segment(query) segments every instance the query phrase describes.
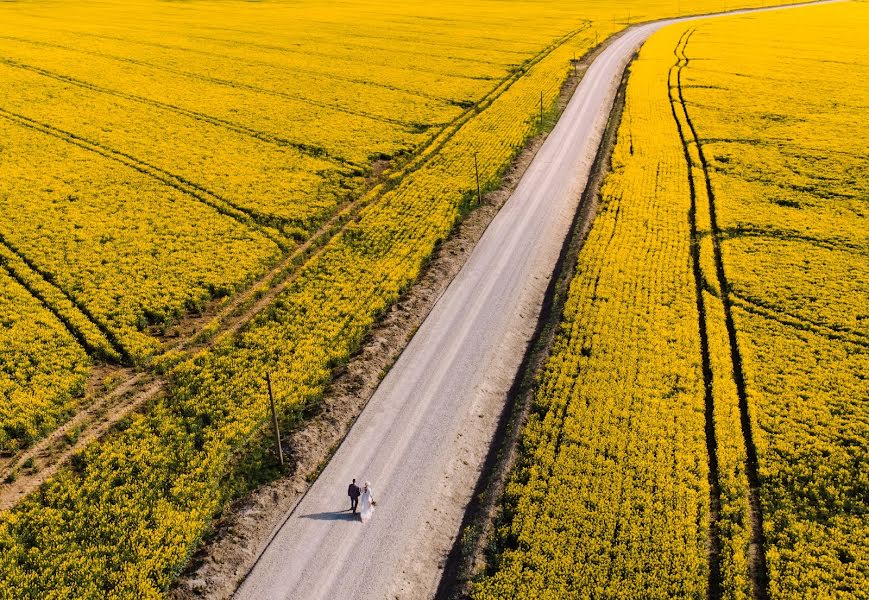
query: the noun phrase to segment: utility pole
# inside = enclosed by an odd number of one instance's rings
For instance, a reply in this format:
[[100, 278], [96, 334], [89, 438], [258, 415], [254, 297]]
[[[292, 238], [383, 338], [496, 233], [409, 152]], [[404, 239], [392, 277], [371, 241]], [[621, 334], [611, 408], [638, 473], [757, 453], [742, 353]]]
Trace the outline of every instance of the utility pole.
[[272, 389], [271, 377], [269, 372], [267, 372], [266, 376], [271, 412], [276, 443], [276, 449], [281, 467], [284, 467], [284, 459], [282, 451], [278, 421]]
[[474, 163], [476, 182], [477, 189], [478, 205], [482, 205], [481, 193], [480, 180], [479, 175], [477, 154], [475, 151], [474, 156]]

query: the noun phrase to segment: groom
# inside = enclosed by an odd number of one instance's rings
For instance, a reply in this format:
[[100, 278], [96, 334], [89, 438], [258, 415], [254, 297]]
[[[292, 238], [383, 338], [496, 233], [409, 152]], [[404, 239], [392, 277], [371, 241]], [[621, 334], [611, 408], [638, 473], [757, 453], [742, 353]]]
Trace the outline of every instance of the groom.
[[356, 484], [354, 478], [348, 488], [348, 495], [351, 501], [351, 510], [355, 515], [357, 507], [359, 498], [361, 492], [360, 488]]

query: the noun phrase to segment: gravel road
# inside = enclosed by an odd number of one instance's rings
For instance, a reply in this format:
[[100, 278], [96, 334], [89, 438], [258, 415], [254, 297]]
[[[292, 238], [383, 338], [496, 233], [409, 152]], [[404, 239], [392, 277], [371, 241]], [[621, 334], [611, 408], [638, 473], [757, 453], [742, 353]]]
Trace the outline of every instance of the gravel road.
[[[272, 538], [236, 595], [239, 600], [367, 598], [427, 598], [435, 593], [443, 560], [454, 541], [508, 392], [534, 331], [546, 289], [592, 166], [624, 69], [644, 40], [670, 20], [631, 28], [593, 61], [560, 119], [527, 170], [516, 190], [489, 226], [470, 257], [378, 389], [327, 466]], [[373, 518], [364, 525], [350, 514], [346, 489], [352, 478], [372, 481], [377, 507]]]

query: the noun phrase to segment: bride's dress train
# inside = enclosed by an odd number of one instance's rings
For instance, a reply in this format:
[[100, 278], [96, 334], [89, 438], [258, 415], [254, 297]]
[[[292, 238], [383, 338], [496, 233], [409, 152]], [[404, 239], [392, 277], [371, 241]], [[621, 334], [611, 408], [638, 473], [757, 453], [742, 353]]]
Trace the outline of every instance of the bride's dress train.
[[360, 516], [363, 523], [367, 522], [373, 514], [374, 510], [374, 501], [372, 489], [369, 485], [366, 485], [360, 499]]

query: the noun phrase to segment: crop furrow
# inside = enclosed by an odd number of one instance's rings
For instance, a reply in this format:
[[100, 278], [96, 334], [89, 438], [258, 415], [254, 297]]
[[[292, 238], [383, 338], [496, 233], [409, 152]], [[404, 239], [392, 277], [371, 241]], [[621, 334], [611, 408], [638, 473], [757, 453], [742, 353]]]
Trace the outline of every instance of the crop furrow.
[[283, 147], [291, 147], [307, 155], [328, 160], [360, 170], [368, 168], [343, 157], [331, 154], [324, 148], [287, 139], [231, 121], [157, 100], [108, 88], [69, 76], [61, 74], [39, 67], [0, 57], [0, 62], [12, 67], [22, 69], [72, 85], [154, 107], [176, 113], [269, 143]]
[[[360, 111], [312, 99], [299, 94], [265, 88], [236, 81], [219, 78], [140, 60], [71, 47], [56, 43], [32, 40], [10, 36], [0, 36], [0, 39], [6, 39], [34, 45], [61, 49], [144, 67], [155, 70], [167, 72], [184, 77], [236, 89], [244, 89], [255, 93], [279, 97], [301, 102], [324, 109], [336, 111], [379, 122], [388, 123], [410, 129], [416, 129], [420, 124], [376, 115], [364, 111]], [[427, 126], [434, 126], [442, 124], [427, 124]]]
[[[706, 158], [695, 127], [691, 119], [683, 93], [681, 77], [683, 69], [690, 63], [686, 52], [693, 30], [679, 44], [676, 51], [677, 57], [675, 89], [678, 94], [671, 106], [679, 105], [687, 127], [680, 129], [685, 147], [689, 171], [698, 166], [702, 173], [708, 204], [708, 214], [716, 277], [720, 289], [729, 346], [733, 377], [739, 402], [740, 417], [747, 459], [747, 469], [751, 525], [751, 545], [754, 550], [748, 558], [754, 597], [758, 600], [765, 600], [769, 598], [768, 584], [769, 580], [765, 549], [765, 538], [760, 493], [757, 451], [753, 435], [741, 354], [738, 343], [736, 326], [733, 317], [730, 285], [724, 268], [715, 199]], [[689, 144], [695, 146], [699, 161], [697, 165], [688, 149]]]
[[454, 99], [420, 91], [408, 89], [386, 83], [357, 78], [300, 67], [295, 65], [290, 68], [264, 60], [228, 55], [223, 53], [176, 45], [149, 41], [128, 39], [89, 32], [77, 32], [65, 30], [66, 33], [78, 36], [82, 35], [95, 38], [119, 41], [145, 46], [189, 53], [231, 61], [235, 64], [242, 64], [262, 66], [293, 73], [299, 73], [322, 79], [327, 79], [391, 90], [409, 95], [446, 103]]
[[869, 347], [869, 340], [865, 334], [847, 328], [817, 323], [791, 314], [777, 308], [771, 307], [756, 299], [750, 299], [730, 290], [731, 303], [746, 311], [794, 329], [811, 332], [831, 340], [846, 342], [864, 347]]
[[19, 284], [57, 318], [82, 348], [93, 358], [116, 364], [131, 364], [132, 360], [127, 350], [108, 326], [93, 315], [86, 306], [61, 286], [53, 282], [54, 278], [31, 261], [27, 256], [0, 234], [0, 264], [9, 274]]
[[[312, 51], [308, 49], [295, 49], [284, 46], [237, 40], [198, 35], [191, 35], [190, 38], [215, 42], [232, 46], [248, 46], [268, 50], [322, 57], [328, 59], [346, 60], [344, 55], [320, 51]], [[502, 68], [507, 67], [511, 64], [475, 58], [436, 54], [419, 50], [402, 49], [402, 54], [425, 57], [429, 58], [433, 56], [453, 61], [475, 64], [484, 64]], [[342, 46], [358, 49], [363, 52], [383, 50], [383, 48], [364, 44], [353, 43], [343, 40]]]
[[196, 183], [123, 152], [108, 147], [78, 135], [32, 119], [22, 115], [0, 108], [0, 115], [15, 124], [56, 138], [120, 163], [157, 180], [189, 196], [248, 227], [259, 231], [284, 250], [290, 248], [286, 240], [275, 231], [269, 231], [274, 225], [283, 223], [283, 219], [241, 207]]
[[701, 366], [704, 388], [704, 419], [707, 455], [709, 465], [710, 509], [709, 539], [710, 547], [707, 598], [714, 600], [722, 597], [721, 580], [721, 557], [722, 545], [720, 531], [721, 494], [715, 421], [715, 408], [713, 390], [713, 379], [707, 327], [707, 314], [704, 296], [704, 284], [700, 256], [700, 239], [697, 221], [697, 196], [694, 180], [691, 174], [691, 160], [686, 133], [676, 111], [676, 102], [673, 97], [673, 80], [678, 79], [678, 75], [685, 62], [678, 54], [678, 48], [686, 42], [691, 33], [686, 29], [679, 41], [675, 53], [678, 60], [671, 68], [668, 75], [668, 84], [672, 114], [681, 139], [688, 170], [688, 181], [690, 197], [689, 219], [690, 235], [690, 251], [698, 317], [698, 330], [701, 358]]
[[866, 246], [839, 238], [821, 238], [808, 235], [795, 231], [790, 230], [752, 227], [743, 225], [737, 228], [725, 228], [720, 231], [720, 239], [734, 239], [742, 237], [762, 237], [787, 241], [793, 241], [804, 242], [822, 248], [830, 250], [842, 250], [855, 253], [866, 254], [867, 250]]

